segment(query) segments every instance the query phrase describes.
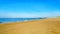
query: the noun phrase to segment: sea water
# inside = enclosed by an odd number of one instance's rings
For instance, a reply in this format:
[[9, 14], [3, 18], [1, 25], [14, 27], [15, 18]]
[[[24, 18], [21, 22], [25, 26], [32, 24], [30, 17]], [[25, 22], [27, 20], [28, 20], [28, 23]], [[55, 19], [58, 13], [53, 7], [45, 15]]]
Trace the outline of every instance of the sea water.
[[0, 23], [12, 22], [22, 21], [27, 20], [36, 20], [40, 18], [0, 18]]

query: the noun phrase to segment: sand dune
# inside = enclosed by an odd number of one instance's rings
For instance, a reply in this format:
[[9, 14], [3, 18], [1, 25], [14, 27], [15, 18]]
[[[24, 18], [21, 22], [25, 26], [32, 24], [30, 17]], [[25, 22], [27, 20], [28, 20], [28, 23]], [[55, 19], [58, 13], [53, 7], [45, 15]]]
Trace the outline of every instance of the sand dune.
[[23, 22], [9, 23], [5, 24], [0, 24], [0, 34], [60, 34], [60, 18], [52, 18], [48, 19], [38, 20], [27, 21]]

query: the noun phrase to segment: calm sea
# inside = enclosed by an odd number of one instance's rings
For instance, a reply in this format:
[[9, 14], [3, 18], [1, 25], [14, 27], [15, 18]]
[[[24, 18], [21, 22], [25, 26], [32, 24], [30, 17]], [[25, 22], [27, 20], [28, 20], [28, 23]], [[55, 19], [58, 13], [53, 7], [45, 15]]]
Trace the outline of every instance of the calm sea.
[[30, 20], [36, 20], [41, 18], [0, 18], [0, 23], [9, 22], [15, 22], [19, 21]]

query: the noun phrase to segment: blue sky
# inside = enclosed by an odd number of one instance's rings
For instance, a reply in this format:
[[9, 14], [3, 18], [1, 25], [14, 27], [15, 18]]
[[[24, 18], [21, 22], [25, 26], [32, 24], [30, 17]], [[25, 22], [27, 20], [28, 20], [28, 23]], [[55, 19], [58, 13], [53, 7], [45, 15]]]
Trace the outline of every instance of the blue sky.
[[60, 16], [60, 0], [0, 0], [0, 18], [27, 18], [34, 17], [32, 18], [39, 17], [47, 17]]

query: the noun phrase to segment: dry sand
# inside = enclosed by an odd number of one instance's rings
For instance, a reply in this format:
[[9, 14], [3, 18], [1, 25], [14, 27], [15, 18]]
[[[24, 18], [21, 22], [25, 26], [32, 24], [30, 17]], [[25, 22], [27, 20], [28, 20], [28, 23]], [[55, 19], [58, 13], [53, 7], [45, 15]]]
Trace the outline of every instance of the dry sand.
[[4, 24], [0, 24], [0, 34], [60, 34], [60, 18], [53, 18], [51, 19], [52, 18], [48, 19], [38, 20], [35, 20], [23, 22], [10, 23]]

